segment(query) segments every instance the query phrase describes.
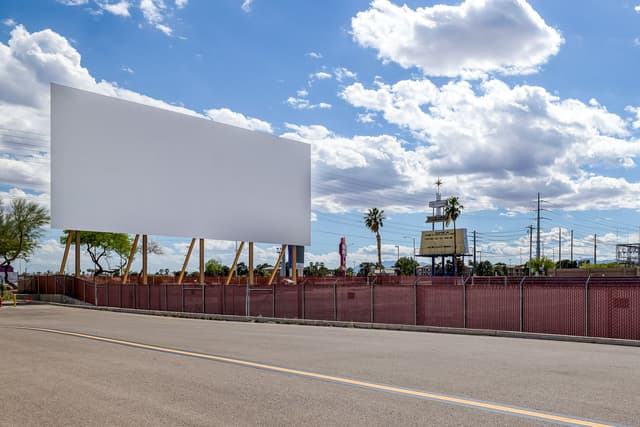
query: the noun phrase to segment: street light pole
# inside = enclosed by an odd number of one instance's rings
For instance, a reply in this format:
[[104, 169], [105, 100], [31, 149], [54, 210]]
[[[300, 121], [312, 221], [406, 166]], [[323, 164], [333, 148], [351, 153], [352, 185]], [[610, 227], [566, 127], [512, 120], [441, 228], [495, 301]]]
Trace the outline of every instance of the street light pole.
[[399, 261], [399, 245], [395, 245], [395, 246], [397, 250], [397, 261]]

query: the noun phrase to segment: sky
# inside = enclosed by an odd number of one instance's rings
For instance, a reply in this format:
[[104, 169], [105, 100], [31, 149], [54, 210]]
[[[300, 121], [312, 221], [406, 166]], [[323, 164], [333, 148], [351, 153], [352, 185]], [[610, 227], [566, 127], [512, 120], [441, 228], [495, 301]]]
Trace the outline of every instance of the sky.
[[[305, 250], [305, 262], [323, 262], [332, 269], [339, 265], [338, 244], [341, 236], [348, 238], [348, 267], [376, 259], [376, 236], [363, 226], [363, 213], [373, 206], [385, 210], [386, 220], [382, 229], [383, 261], [390, 264], [399, 256], [411, 256], [420, 238], [438, 177], [443, 180], [442, 197], [458, 196], [464, 208], [456, 227], [468, 229], [471, 253], [476, 231], [476, 253], [480, 259], [516, 265], [529, 259], [528, 225], [534, 225], [537, 193], [542, 197], [541, 236], [544, 256], [569, 258], [572, 231], [574, 259], [592, 259], [595, 234], [598, 261], [615, 259], [615, 243], [640, 242], [640, 171], [637, 164], [640, 151], [640, 87], [636, 81], [640, 58], [640, 1], [554, 0], [375, 1], [195, 0], [7, 0], [0, 2], [0, 197], [5, 205], [15, 198], [27, 198], [49, 207], [49, 83], [53, 82], [310, 143], [312, 154], [312, 245]], [[28, 262], [18, 264], [19, 271], [56, 271], [62, 257], [61, 230], [47, 229], [40, 248]], [[164, 252], [149, 258], [150, 271], [180, 269], [190, 239], [151, 235]], [[206, 256], [230, 265], [237, 242], [206, 240]], [[277, 257], [275, 245], [257, 244], [256, 263], [274, 263]], [[88, 257], [82, 257], [83, 270], [92, 267]], [[226, 183], [212, 183], [211, 193]], [[168, 195], [167, 207], [178, 202]], [[179, 202], [197, 206], [197, 200]], [[197, 256], [189, 267], [196, 270]], [[105, 193], [118, 189], [98, 188]]]

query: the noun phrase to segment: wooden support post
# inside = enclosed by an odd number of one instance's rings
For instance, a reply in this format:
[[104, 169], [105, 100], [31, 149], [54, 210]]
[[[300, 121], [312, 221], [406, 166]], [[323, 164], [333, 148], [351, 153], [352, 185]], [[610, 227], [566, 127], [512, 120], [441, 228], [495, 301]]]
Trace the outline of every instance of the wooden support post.
[[68, 230], [67, 233], [67, 237], [66, 241], [65, 248], [61, 265], [59, 272], [59, 274], [64, 274], [66, 266], [69, 251], [72, 240], [72, 235], [73, 237], [75, 233], [76, 232], [72, 230]]
[[291, 265], [292, 279], [295, 285], [296, 283], [297, 285], [297, 246], [292, 244], [291, 249]]
[[80, 231], [76, 230], [74, 234], [75, 234], [75, 276], [76, 278], [80, 277], [81, 273], [80, 258]]
[[249, 249], [248, 262], [249, 264], [248, 269], [248, 273], [249, 283], [250, 285], [254, 284], [254, 242], [249, 242]]
[[204, 239], [200, 237], [199, 242], [199, 274], [200, 284], [204, 284], [205, 280], [205, 267], [204, 254], [205, 248]]
[[147, 275], [148, 274], [147, 269], [147, 254], [148, 242], [147, 235], [143, 233], [142, 240], [142, 283], [143, 285], [147, 285], [148, 280]]
[[281, 264], [287, 247], [287, 245], [282, 245], [278, 258], [275, 265], [274, 266], [268, 282], [268, 285], [272, 285], [273, 281], [275, 277], [276, 276]]
[[242, 251], [244, 245], [244, 241], [242, 241], [239, 246], [237, 251], [232, 265], [230, 268], [230, 270], [226, 280], [225, 285], [229, 285], [231, 280], [231, 279], [235, 273], [239, 257]]
[[122, 284], [126, 284], [127, 282], [131, 266], [137, 250], [139, 238], [139, 234], [136, 234], [134, 238], [127, 263], [124, 273], [122, 281]]
[[177, 283], [180, 284], [182, 283], [185, 273], [186, 269], [188, 265], [193, 248], [195, 244], [196, 239], [194, 238], [193, 237], [189, 246], [188, 251], [185, 258]]

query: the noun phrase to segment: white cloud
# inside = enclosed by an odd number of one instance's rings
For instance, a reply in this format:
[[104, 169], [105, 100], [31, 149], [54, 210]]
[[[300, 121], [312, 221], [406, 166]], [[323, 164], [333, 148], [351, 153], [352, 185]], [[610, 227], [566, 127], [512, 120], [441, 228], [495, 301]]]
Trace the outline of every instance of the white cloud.
[[[609, 196], [596, 197], [589, 190], [609, 186], [619, 206], [634, 207], [637, 203], [621, 200], [624, 190], [636, 194], [639, 185], [622, 179], [599, 176], [590, 171], [593, 166], [632, 168], [640, 151], [640, 141], [631, 138], [628, 123], [618, 115], [609, 112], [594, 99], [588, 105], [576, 99], [563, 99], [551, 94], [541, 87], [524, 85], [511, 87], [499, 80], [491, 79], [480, 83], [475, 87], [464, 81], [454, 81], [439, 87], [428, 80], [407, 80], [388, 85], [378, 81], [374, 89], [368, 89], [356, 82], [343, 90], [341, 96], [352, 105], [365, 108], [367, 113], [378, 112], [389, 122], [411, 131], [418, 142], [414, 152], [426, 174], [445, 177], [452, 189], [475, 204], [489, 208], [499, 206], [508, 207], [521, 206], [532, 196], [522, 189], [537, 189], [557, 199], [562, 206], [583, 208], [605, 202]], [[637, 113], [632, 106], [628, 110]]]
[[165, 3], [161, 0], [140, 0], [140, 8], [146, 21], [151, 24], [157, 24], [162, 22], [164, 18], [163, 15], [162, 10], [166, 8]]
[[0, 192], [0, 200], [3, 206], [8, 206], [11, 200], [18, 199], [24, 199], [31, 202], [34, 202], [48, 209], [49, 205], [49, 195], [45, 193], [41, 193], [37, 194], [29, 193], [17, 188], [13, 188], [8, 191]]
[[307, 97], [308, 95], [308, 91], [304, 89], [302, 89], [297, 91], [297, 96], [300, 97]]
[[77, 6], [87, 4], [89, 0], [55, 0], [59, 3], [68, 6]]
[[99, 2], [97, 3], [100, 8], [108, 12], [117, 16], [128, 17], [130, 16], [129, 8], [130, 4], [127, 0], [123, 0], [116, 3]]
[[10, 27], [14, 27], [16, 25], [16, 21], [11, 18], [7, 18], [1, 21], [4, 26]]
[[286, 101], [290, 106], [296, 109], [302, 110], [315, 109], [317, 108], [322, 109], [328, 109], [333, 108], [331, 104], [323, 102], [316, 104], [312, 104], [308, 99], [301, 97], [295, 98], [297, 97], [289, 97]]
[[219, 109], [212, 109], [205, 111], [206, 116], [215, 121], [251, 130], [262, 131], [262, 132], [273, 133], [272, 125], [267, 122], [232, 111], [226, 108], [221, 108]]
[[321, 53], [315, 52], [312, 51], [305, 54], [305, 56], [306, 56], [313, 59], [320, 59], [324, 56]]
[[634, 9], [635, 11], [640, 13], [640, 4], [639, 6], [635, 6]]
[[[173, 33], [173, 29], [165, 22], [167, 17], [172, 14], [172, 10], [165, 4], [164, 0], [141, 0], [139, 6], [147, 23], [160, 31], [170, 37]], [[181, 6], [183, 7], [186, 5], [186, 1]]]
[[373, 123], [376, 116], [377, 116], [376, 113], [370, 112], [366, 113], [358, 114], [357, 119], [358, 122], [363, 123]]
[[356, 79], [358, 74], [348, 69], [343, 67], [339, 67], [334, 69], [334, 75], [336, 79], [340, 82], [347, 79]]
[[[173, 36], [174, 30], [167, 22], [173, 15], [176, 10], [183, 9], [188, 4], [188, 0], [174, 0], [175, 7], [167, 4], [164, 0], [141, 0], [134, 4], [134, 0], [92, 0], [98, 8], [86, 8], [87, 12], [93, 15], [102, 15], [104, 11], [120, 17], [131, 17], [130, 9], [133, 7], [138, 7], [142, 13], [145, 22], [154, 28], [169, 36]], [[89, 4], [89, 0], [56, 0], [60, 3], [70, 6], [77, 6]], [[138, 27], [143, 28], [142, 24], [138, 23]], [[179, 36], [182, 40], [186, 37]]]
[[332, 78], [332, 75], [326, 72], [322, 71], [311, 74], [309, 77], [312, 79], [314, 79], [321, 80], [328, 79]]
[[22, 25], [17, 25], [11, 32], [8, 44], [0, 43], [0, 183], [22, 190], [29, 189], [45, 195], [49, 190], [49, 83], [54, 82], [98, 93], [204, 118], [210, 118], [251, 129], [272, 132], [271, 124], [225, 109], [209, 110], [206, 115], [125, 89], [109, 82], [97, 81], [81, 63], [81, 55], [65, 38], [50, 30], [29, 33]]
[[173, 32], [173, 29], [163, 24], [155, 24], [155, 28], [159, 30], [168, 36], [171, 36]]
[[352, 20], [352, 32], [354, 40], [362, 46], [376, 49], [381, 60], [395, 62], [405, 68], [418, 67], [427, 75], [453, 77], [457, 76], [476, 77], [493, 72], [508, 74], [525, 74], [534, 72], [558, 51], [563, 39], [558, 31], [547, 25], [537, 12], [524, 0], [466, 0], [459, 5], [450, 6], [440, 4], [430, 7], [412, 9], [405, 5], [400, 7], [387, 0], [374, 0], [368, 10], [359, 12]]
[[132, 68], [123, 65], [121, 68], [121, 71], [131, 74], [134, 74], [134, 70]]
[[243, 0], [243, 2], [241, 6], [241, 8], [244, 12], [249, 13], [251, 10], [253, 0]]

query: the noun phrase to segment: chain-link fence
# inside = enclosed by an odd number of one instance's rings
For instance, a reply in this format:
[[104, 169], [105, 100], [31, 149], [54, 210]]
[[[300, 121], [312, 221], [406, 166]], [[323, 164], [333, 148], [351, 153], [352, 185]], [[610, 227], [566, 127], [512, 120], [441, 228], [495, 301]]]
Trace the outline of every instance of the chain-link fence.
[[180, 285], [169, 283], [123, 284], [107, 279], [85, 278], [57, 275], [24, 278], [19, 282], [20, 292], [39, 294], [62, 294], [93, 305], [151, 310], [231, 315], [416, 325], [529, 332], [631, 339], [640, 340], [640, 278], [630, 277], [545, 278], [527, 277], [470, 277], [465, 279], [448, 277], [372, 278], [306, 278], [296, 285], [282, 283], [249, 285], [236, 282], [226, 286], [221, 282], [201, 284], [189, 283]]

